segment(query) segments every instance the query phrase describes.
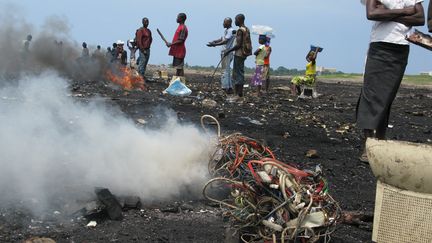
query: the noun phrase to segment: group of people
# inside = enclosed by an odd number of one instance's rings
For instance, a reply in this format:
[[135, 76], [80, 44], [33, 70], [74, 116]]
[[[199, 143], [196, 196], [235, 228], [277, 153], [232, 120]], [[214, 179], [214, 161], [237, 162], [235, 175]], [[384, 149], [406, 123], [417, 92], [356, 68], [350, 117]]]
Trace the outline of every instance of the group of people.
[[[381, 139], [385, 139], [391, 107], [402, 80], [408, 60], [409, 50], [409, 42], [405, 39], [412, 26], [424, 26], [425, 19], [424, 10], [422, 4], [423, 0], [361, 0], [366, 6], [367, 19], [374, 21], [364, 74], [364, 83], [358, 100], [356, 112], [356, 125], [363, 130], [365, 139], [371, 137]], [[245, 81], [245, 60], [252, 55], [252, 47], [250, 31], [245, 24], [245, 18], [244, 14], [238, 14], [235, 18], [236, 31], [232, 26], [232, 19], [228, 17], [223, 20], [224, 33], [221, 38], [208, 42], [208, 47], [222, 46], [221, 61], [223, 73], [221, 77], [221, 87], [228, 94], [234, 94], [235, 98], [244, 96], [243, 88]], [[153, 39], [149, 26], [149, 18], [142, 18], [142, 27], [136, 30], [135, 38], [126, 42], [130, 52], [130, 63], [137, 65], [138, 72], [144, 77], [150, 56], [150, 51]], [[270, 36], [260, 35], [258, 39], [259, 47], [254, 51], [256, 68], [250, 84], [257, 87], [257, 94], [261, 94], [263, 84], [267, 91], [269, 87], [269, 60], [272, 50], [270, 46]], [[177, 17], [178, 27], [171, 42], [166, 41], [158, 30], [166, 45], [169, 49], [169, 55], [173, 57], [172, 65], [176, 70], [176, 76], [184, 76], [184, 62], [186, 54], [185, 42], [188, 36], [188, 29], [185, 24], [187, 17], [185, 13], [179, 13]], [[306, 57], [307, 63], [305, 76], [292, 78], [292, 94], [299, 94], [299, 85], [315, 83], [316, 74], [316, 60], [319, 49], [309, 51]], [[113, 44], [113, 48], [108, 48], [106, 55], [112, 61], [118, 61], [125, 66], [127, 62], [127, 55], [124, 49], [124, 42], [119, 41]], [[33, 36], [29, 35], [23, 44], [23, 53], [27, 52]], [[82, 58], [90, 57], [86, 42], [83, 43]], [[367, 161], [367, 156], [364, 151], [359, 160]], [[100, 45], [94, 55], [101, 55]], [[432, 7], [429, 5], [429, 17], [432, 17]], [[138, 59], [134, 59], [137, 50], [139, 54]], [[429, 24], [429, 30], [432, 30], [432, 20]], [[231, 62], [233, 62], [233, 67], [231, 70]]]
[[106, 52], [105, 55], [102, 53], [101, 46], [97, 45], [96, 49], [92, 55], [91, 56], [86, 42], [82, 42], [82, 48], [81, 55], [79, 59], [80, 62], [87, 62], [92, 59], [99, 59], [104, 58], [108, 61], [113, 63], [116, 62], [123, 65], [127, 65], [127, 53], [124, 49], [124, 42], [120, 40], [116, 41], [118, 42], [112, 44], [112, 48], [108, 47]]
[[[221, 64], [223, 72], [221, 76], [221, 85], [223, 90], [228, 94], [234, 94], [238, 97], [243, 97], [243, 87], [245, 83], [245, 72], [244, 63], [248, 56], [252, 55], [252, 46], [250, 34], [250, 30], [245, 26], [245, 16], [242, 14], [238, 14], [235, 18], [235, 25], [239, 28], [235, 31], [232, 26], [232, 19], [228, 17], [224, 19], [223, 26], [225, 29], [222, 37], [218, 39], [211, 41], [206, 45], [210, 47], [222, 46], [221, 55]], [[260, 35], [258, 41], [260, 45], [257, 50], [253, 53], [256, 57], [255, 59], [256, 67], [255, 72], [251, 81], [251, 85], [257, 87], [257, 95], [261, 94], [262, 85], [265, 85], [265, 90], [268, 91], [270, 79], [269, 79], [271, 47], [270, 46], [270, 36], [264, 35]], [[231, 62], [234, 61], [233, 65], [232, 76], [231, 75]]]
[[[126, 45], [130, 52], [129, 61], [130, 68], [136, 69], [145, 81], [145, 74], [148, 62], [150, 58], [150, 51], [153, 40], [152, 31], [148, 28], [149, 24], [149, 19], [145, 17], [142, 20], [142, 26], [136, 30], [134, 39], [127, 40]], [[176, 70], [176, 76], [184, 76], [184, 61], [186, 54], [185, 42], [188, 35], [188, 30], [185, 24], [187, 17], [185, 13], [179, 13], [177, 19], [178, 27], [171, 42], [166, 42], [166, 46], [169, 48], [169, 55], [173, 57], [172, 65]], [[80, 60], [88, 60], [95, 57], [104, 57], [108, 62], [115, 63], [126, 66], [128, 63], [127, 53], [125, 49], [125, 41], [119, 40], [111, 45], [113, 47], [108, 47], [104, 56], [102, 53], [100, 45], [98, 45], [96, 50], [91, 56], [86, 42], [82, 42], [82, 51]], [[138, 51], [138, 58], [136, 54]]]
[[[245, 60], [252, 55], [252, 48], [251, 37], [249, 28], [245, 24], [245, 16], [239, 13], [235, 18], [235, 25], [239, 28], [235, 30], [232, 25], [232, 19], [228, 17], [224, 19], [223, 26], [225, 29], [222, 37], [216, 40], [211, 41], [206, 45], [210, 47], [222, 46], [221, 57], [221, 64], [223, 72], [221, 79], [221, 88], [228, 94], [234, 94], [234, 97], [242, 97], [244, 93], [243, 88], [245, 81]], [[136, 30], [134, 39], [128, 40], [126, 44], [130, 54], [129, 63], [131, 67], [137, 69], [138, 73], [145, 79], [145, 74], [150, 55], [151, 46], [153, 41], [152, 31], [148, 28], [149, 24], [149, 19], [145, 17], [142, 20], [142, 26]], [[258, 39], [259, 47], [254, 51], [256, 67], [255, 72], [251, 81], [251, 85], [257, 88], [257, 95], [260, 95], [263, 85], [268, 92], [270, 81], [270, 57], [272, 50], [270, 46], [270, 36], [264, 35], [259, 35]], [[176, 20], [178, 25], [171, 42], [166, 41], [162, 34], [159, 33], [169, 49], [169, 55], [172, 56], [172, 65], [176, 70], [176, 76], [184, 77], [184, 66], [186, 54], [186, 48], [185, 43], [188, 36], [188, 29], [185, 23], [188, 16], [184, 13], [179, 13]], [[115, 62], [123, 65], [127, 65], [127, 51], [124, 49], [125, 43], [120, 40], [107, 49], [105, 58], [111, 62]], [[103, 56], [99, 44], [92, 57], [90, 54], [86, 43], [83, 41], [81, 59], [85, 60], [90, 58]], [[230, 67], [233, 61], [233, 68]], [[138, 51], [138, 57], [135, 56]]]
[[[136, 63], [138, 70], [139, 74], [145, 79], [145, 74], [147, 65], [150, 58], [150, 51], [153, 38], [151, 30], [148, 28], [149, 24], [149, 19], [145, 17], [142, 20], [142, 27], [136, 30], [135, 37], [134, 39], [128, 42], [128, 47], [131, 53], [130, 63]], [[184, 77], [184, 62], [186, 54], [186, 48], [185, 43], [188, 36], [188, 29], [185, 23], [188, 16], [184, 13], [178, 13], [176, 20], [178, 26], [174, 35], [172, 42], [165, 41], [166, 46], [169, 48], [169, 55], [173, 57], [172, 65], [176, 70], [176, 75], [180, 77]], [[135, 59], [135, 54], [137, 50], [139, 53], [138, 59]]]
[[[232, 19], [228, 17], [224, 19], [223, 26], [225, 29], [222, 37], [216, 40], [211, 41], [206, 45], [210, 47], [222, 46], [221, 57], [221, 64], [223, 72], [221, 79], [221, 88], [228, 94], [234, 94], [234, 97], [242, 97], [244, 93], [243, 88], [245, 81], [245, 60], [252, 55], [252, 46], [250, 32], [249, 28], [245, 24], [245, 16], [239, 13], [235, 18], [235, 24], [238, 28], [236, 31], [232, 26]], [[152, 32], [149, 28], [149, 18], [142, 18], [142, 27], [136, 30], [134, 39], [127, 41], [127, 46], [130, 52], [130, 57], [129, 62], [132, 68], [136, 68], [141, 76], [145, 78], [146, 67], [150, 58], [150, 51], [153, 40]], [[261, 95], [262, 85], [268, 92], [270, 80], [270, 55], [272, 50], [270, 46], [270, 37], [265, 35], [260, 35], [258, 39], [259, 46], [254, 53], [256, 66], [255, 72], [250, 83], [257, 88], [257, 94]], [[162, 35], [166, 45], [169, 49], [169, 55], [173, 57], [172, 65], [176, 70], [176, 76], [184, 77], [184, 66], [186, 54], [186, 48], [185, 43], [188, 36], [188, 29], [185, 24], [187, 17], [185, 13], [179, 13], [176, 20], [178, 25], [171, 43], [166, 41]], [[124, 42], [119, 41], [114, 43], [112, 48], [107, 48], [107, 58], [113, 62], [117, 61], [123, 65], [127, 65], [127, 54], [124, 48]], [[83, 56], [89, 56], [87, 48], [83, 42]], [[136, 58], [136, 52], [138, 52], [138, 58]], [[233, 69], [230, 68], [233, 61]]]
[[[223, 90], [228, 94], [234, 94], [239, 97], [243, 97], [243, 87], [245, 83], [245, 61], [248, 56], [252, 55], [252, 46], [249, 27], [248, 29], [245, 24], [245, 16], [239, 13], [235, 18], [235, 24], [238, 28], [236, 31], [232, 26], [232, 19], [228, 17], [223, 20], [224, 33], [222, 37], [207, 44], [208, 47], [222, 46], [221, 57], [221, 61], [223, 72], [221, 79], [221, 85]], [[130, 62], [131, 66], [136, 66], [141, 76], [145, 77], [146, 68], [150, 57], [150, 51], [153, 39], [152, 33], [149, 27], [149, 18], [142, 18], [142, 27], [136, 30], [135, 38], [126, 42], [130, 52]], [[184, 13], [179, 13], [176, 20], [178, 25], [171, 42], [166, 41], [161, 33], [160, 34], [169, 50], [169, 55], [172, 56], [172, 65], [176, 70], [176, 76], [184, 77], [184, 66], [186, 54], [186, 48], [185, 43], [188, 36], [188, 29], [185, 23], [188, 16]], [[260, 46], [254, 53], [256, 57], [256, 70], [251, 82], [252, 85], [257, 87], [257, 94], [260, 94], [262, 86], [265, 85], [266, 92], [269, 87], [270, 53], [271, 55], [270, 37], [265, 35], [260, 35], [258, 39]], [[126, 54], [123, 50], [123, 43], [118, 41], [110, 52], [115, 60], [120, 60], [122, 64], [126, 65]], [[233, 62], [232, 75], [231, 72], [231, 63]], [[135, 53], [138, 51], [139, 54], [137, 59]]]

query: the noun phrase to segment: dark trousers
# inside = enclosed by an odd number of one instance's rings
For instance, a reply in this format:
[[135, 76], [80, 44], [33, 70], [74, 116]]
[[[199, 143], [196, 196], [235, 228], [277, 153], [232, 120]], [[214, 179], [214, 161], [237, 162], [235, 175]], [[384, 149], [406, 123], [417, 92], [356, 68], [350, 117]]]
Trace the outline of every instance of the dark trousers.
[[242, 85], [245, 83], [244, 72], [244, 63], [246, 59], [246, 57], [234, 56], [233, 71], [232, 81], [234, 85]]
[[364, 82], [357, 105], [356, 114], [356, 118], [357, 126], [362, 129], [375, 130], [379, 133], [385, 134], [388, 124], [391, 107], [403, 78], [409, 55], [409, 46], [380, 42], [375, 42], [370, 44], [365, 70], [364, 78]]
[[146, 49], [143, 51], [139, 50], [138, 66], [138, 70], [141, 76], [144, 77], [146, 69], [150, 56], [150, 49]]

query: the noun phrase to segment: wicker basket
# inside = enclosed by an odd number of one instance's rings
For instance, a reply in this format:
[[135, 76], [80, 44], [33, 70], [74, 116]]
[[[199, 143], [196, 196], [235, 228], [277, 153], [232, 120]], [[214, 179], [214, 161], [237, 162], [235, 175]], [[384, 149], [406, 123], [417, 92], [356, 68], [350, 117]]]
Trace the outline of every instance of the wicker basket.
[[366, 146], [370, 165], [374, 174], [378, 178], [376, 196], [374, 223], [372, 240], [376, 242], [394, 243], [415, 242], [421, 242], [428, 243], [432, 242], [432, 146], [405, 142], [376, 140], [372, 139], [368, 139]]

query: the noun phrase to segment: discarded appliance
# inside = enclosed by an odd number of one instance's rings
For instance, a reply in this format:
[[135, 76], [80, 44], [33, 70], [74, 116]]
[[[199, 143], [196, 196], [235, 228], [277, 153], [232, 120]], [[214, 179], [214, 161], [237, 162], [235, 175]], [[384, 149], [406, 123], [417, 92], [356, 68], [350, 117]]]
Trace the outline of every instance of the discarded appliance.
[[432, 242], [432, 146], [428, 145], [397, 141], [389, 141], [372, 139], [368, 139], [366, 143], [367, 154], [372, 171], [378, 180], [376, 194], [374, 225], [373, 229], [372, 240], [376, 242], [402, 243], [407, 242]]

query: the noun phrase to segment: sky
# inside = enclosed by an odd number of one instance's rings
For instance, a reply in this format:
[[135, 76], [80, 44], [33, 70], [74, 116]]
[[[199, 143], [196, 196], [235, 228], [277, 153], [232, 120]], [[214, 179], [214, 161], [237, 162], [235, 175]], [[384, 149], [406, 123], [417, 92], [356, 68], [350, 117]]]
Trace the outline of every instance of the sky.
[[[168, 40], [171, 40], [177, 26], [176, 17], [178, 13], [185, 12], [188, 17], [186, 23], [189, 30], [189, 36], [186, 43], [187, 49], [186, 63], [190, 65], [215, 66], [219, 60], [219, 49], [206, 47], [206, 43], [222, 36], [223, 31], [222, 22], [225, 17], [233, 17], [240, 12], [246, 16], [245, 24], [249, 27], [253, 25], [268, 25], [274, 29], [276, 37], [272, 41], [271, 67], [275, 68], [282, 66], [289, 68], [305, 69], [305, 57], [311, 44], [323, 47], [324, 51], [318, 55], [317, 65], [332, 68], [348, 73], [363, 73], [372, 22], [366, 20], [365, 7], [357, 0], [275, 0], [262, 1], [254, 0], [220, 0], [216, 1], [200, 0], [186, 0], [182, 1], [164, 0], [151, 1], [141, 0], [109, 0], [99, 1], [69, 0], [22, 0], [18, 1], [0, 0], [0, 7], [13, 9], [36, 28], [40, 28], [46, 19], [53, 16], [67, 20], [70, 27], [70, 38], [77, 42], [77, 49], [83, 41], [89, 43], [91, 51], [97, 44], [105, 48], [120, 39], [125, 41], [134, 37], [136, 29], [140, 27], [142, 18], [148, 16], [154, 39], [149, 64], [170, 64], [173, 58], [168, 55], [168, 49], [157, 34], [156, 28], [160, 29]], [[425, 49], [412, 45], [406, 74], [417, 74], [424, 71], [432, 71], [432, 53]], [[252, 42], [254, 49], [258, 47], [258, 37], [252, 34]], [[245, 64], [250, 67], [254, 66], [254, 57], [249, 57]], [[427, 27], [416, 28], [427, 33]], [[423, 5], [426, 10], [428, 1]]]

